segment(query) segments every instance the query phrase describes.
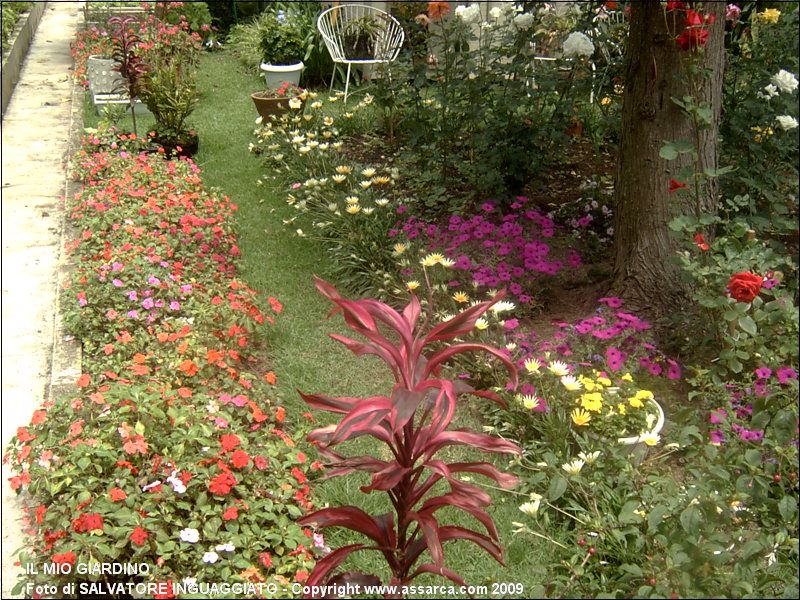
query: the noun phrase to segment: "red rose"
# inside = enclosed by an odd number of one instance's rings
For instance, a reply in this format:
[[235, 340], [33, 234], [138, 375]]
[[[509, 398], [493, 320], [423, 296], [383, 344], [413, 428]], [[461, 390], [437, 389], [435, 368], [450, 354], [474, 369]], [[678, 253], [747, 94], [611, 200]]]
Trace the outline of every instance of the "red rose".
[[763, 276], [748, 272], [734, 273], [728, 282], [727, 287], [731, 297], [740, 302], [747, 303], [752, 302], [758, 295], [762, 286], [763, 280]]
[[694, 235], [694, 239], [695, 243], [700, 250], [705, 251], [709, 251], [709, 245], [705, 240], [703, 234], [698, 232]]

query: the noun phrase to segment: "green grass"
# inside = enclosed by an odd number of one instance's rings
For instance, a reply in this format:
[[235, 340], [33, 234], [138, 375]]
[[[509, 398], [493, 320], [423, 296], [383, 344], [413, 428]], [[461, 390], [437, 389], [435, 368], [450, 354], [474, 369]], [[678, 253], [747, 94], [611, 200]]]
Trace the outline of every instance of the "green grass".
[[[207, 185], [218, 187], [239, 205], [237, 221], [239, 241], [243, 257], [241, 275], [254, 288], [277, 297], [285, 304], [270, 342], [270, 360], [277, 375], [280, 401], [296, 419], [305, 410], [296, 393], [297, 389], [343, 395], [363, 396], [391, 390], [392, 381], [385, 367], [374, 359], [355, 357], [327, 336], [333, 332], [348, 334], [339, 317], [329, 320], [325, 318], [331, 305], [313, 287], [312, 274], [325, 276], [330, 266], [324, 249], [310, 240], [292, 235], [281, 221], [293, 215], [285, 197], [255, 183], [266, 174], [257, 157], [248, 152], [257, 115], [249, 94], [263, 87], [261, 81], [244, 70], [233, 57], [223, 54], [205, 55], [201, 63], [199, 82], [204, 95], [192, 119], [200, 135], [200, 152], [196, 158]], [[525, 519], [516, 507], [522, 501], [504, 492], [496, 492], [493, 513], [506, 546], [508, 567], [503, 568], [481, 551], [466, 543], [448, 544], [449, 564], [472, 584], [490, 581], [525, 582], [527, 591], [542, 578], [534, 571], [547, 551], [537, 540], [511, 535], [511, 521]], [[354, 503], [373, 511], [386, 510], [387, 504], [380, 495], [364, 496], [357, 488], [364, 482], [344, 477], [317, 484], [316, 490], [321, 504]], [[368, 552], [353, 559], [353, 566], [368, 572], [381, 568], [381, 562]], [[328, 534], [329, 543], [335, 546], [356, 541], [345, 531]], [[350, 446], [354, 452], [377, 451], [367, 441]], [[459, 425], [475, 420], [468, 414]], [[446, 581], [430, 579], [431, 584]]]
[[[312, 275], [327, 276], [331, 265], [323, 247], [306, 238], [296, 237], [281, 221], [294, 215], [283, 194], [255, 183], [268, 175], [257, 156], [248, 152], [257, 114], [249, 94], [264, 87], [262, 80], [250, 74], [230, 55], [224, 52], [202, 55], [198, 81], [203, 96], [189, 122], [200, 134], [200, 148], [195, 160], [200, 165], [205, 186], [218, 188], [238, 205], [236, 228], [242, 256], [239, 275], [254, 289], [278, 299], [285, 305], [269, 335], [268, 367], [277, 373], [277, 401], [287, 409], [287, 422], [303, 425], [306, 408], [296, 390], [336, 395], [363, 396], [390, 392], [393, 382], [387, 369], [375, 358], [357, 358], [327, 336], [331, 333], [349, 334], [340, 317], [325, 319], [332, 305], [315, 290]], [[548, 547], [541, 539], [512, 535], [512, 521], [525, 521], [517, 506], [527, 499], [507, 492], [490, 490], [495, 501], [490, 509], [506, 549], [506, 567], [501, 566], [474, 545], [462, 542], [446, 544], [447, 564], [473, 586], [495, 582], [522, 582], [529, 595], [542, 582]], [[342, 477], [314, 484], [319, 505], [357, 504], [371, 513], [388, 510], [388, 503], [382, 494], [363, 495], [358, 488], [366, 479]], [[377, 553], [359, 553], [349, 564], [357, 570], [387, 575]], [[346, 530], [326, 532], [327, 543], [334, 548], [361, 540]], [[346, 448], [346, 452], [374, 454], [383, 450], [369, 440], [361, 438]], [[455, 426], [480, 429], [477, 413], [465, 406]], [[481, 529], [480, 525], [452, 511], [439, 513], [442, 520]], [[470, 451], [455, 449], [446, 458], [487, 460]], [[154, 122], [149, 115], [138, 118], [140, 134], [152, 128]], [[96, 126], [98, 118], [87, 103], [85, 126]], [[448, 580], [426, 576], [418, 580], [431, 585], [447, 585]], [[331, 422], [327, 415], [317, 413], [320, 423]], [[130, 118], [123, 120], [122, 128], [130, 128]]]

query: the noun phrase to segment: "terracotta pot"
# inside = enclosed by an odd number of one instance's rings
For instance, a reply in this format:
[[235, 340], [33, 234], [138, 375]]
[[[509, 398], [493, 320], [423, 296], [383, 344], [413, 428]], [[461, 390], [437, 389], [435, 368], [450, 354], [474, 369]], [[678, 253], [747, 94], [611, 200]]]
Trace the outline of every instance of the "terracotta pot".
[[252, 99], [260, 116], [264, 119], [268, 119], [272, 115], [279, 115], [289, 109], [289, 101], [293, 98], [285, 97], [280, 97], [270, 96], [264, 91], [251, 94]]

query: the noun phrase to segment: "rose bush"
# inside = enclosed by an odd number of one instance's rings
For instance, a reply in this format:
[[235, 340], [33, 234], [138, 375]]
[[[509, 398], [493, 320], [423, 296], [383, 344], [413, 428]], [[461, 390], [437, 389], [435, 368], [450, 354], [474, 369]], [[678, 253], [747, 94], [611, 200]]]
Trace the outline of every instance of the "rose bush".
[[[142, 140], [108, 131], [103, 138], [90, 133], [74, 161], [76, 174], [85, 187], [68, 201], [68, 216], [78, 235], [68, 248], [76, 265], [65, 287], [64, 321], [83, 343], [83, 371], [73, 392], [37, 408], [29, 426], [19, 428], [7, 456], [17, 472], [10, 485], [29, 499], [28, 544], [22, 554], [22, 563], [146, 563], [148, 573], [110, 578], [112, 582], [284, 582], [304, 580], [314, 559], [312, 533], [293, 522], [312, 507], [308, 475], [313, 466], [284, 429], [285, 410], [271, 401], [275, 375], [264, 370], [258, 359], [266, 327], [283, 308], [277, 299], [264, 301], [235, 275], [239, 251], [229, 222], [236, 205], [204, 190], [197, 166], [188, 160], [171, 161], [141, 152]], [[73, 573], [58, 577], [58, 583], [102, 580], [102, 576]], [[20, 583], [53, 583], [42, 573], [24, 576]]]

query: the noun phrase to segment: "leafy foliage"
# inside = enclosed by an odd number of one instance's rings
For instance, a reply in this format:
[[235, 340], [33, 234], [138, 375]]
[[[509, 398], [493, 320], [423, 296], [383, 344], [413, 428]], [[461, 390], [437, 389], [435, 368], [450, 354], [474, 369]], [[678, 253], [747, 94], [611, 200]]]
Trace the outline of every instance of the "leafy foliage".
[[[438, 376], [445, 363], [463, 352], [481, 351], [496, 356], [515, 378], [515, 366], [498, 350], [486, 345], [470, 343], [442, 344], [468, 333], [493, 302], [480, 303], [427, 330], [429, 317], [420, 325], [421, 306], [415, 295], [401, 313], [376, 300], [347, 300], [331, 285], [317, 278], [317, 289], [337, 306], [333, 312], [341, 312], [348, 327], [365, 338], [365, 342], [338, 335], [330, 335], [358, 356], [375, 355], [390, 367], [396, 383], [388, 396], [379, 395], [368, 398], [332, 397], [320, 394], [301, 394], [309, 406], [342, 415], [340, 423], [312, 431], [309, 438], [330, 461], [329, 478], [359, 471], [371, 474], [371, 483], [361, 488], [364, 493], [386, 492], [395, 510], [381, 515], [370, 515], [355, 506], [327, 508], [303, 517], [299, 522], [323, 527], [340, 526], [362, 534], [371, 541], [341, 547], [318, 562], [307, 583], [315, 586], [335, 579], [334, 571], [353, 551], [370, 550], [381, 552], [391, 570], [393, 583], [405, 584], [423, 573], [437, 573], [463, 586], [463, 577], [445, 567], [443, 542], [468, 539], [502, 564], [503, 556], [496, 528], [485, 509], [491, 498], [479, 488], [458, 478], [459, 473], [473, 473], [488, 477], [504, 488], [514, 486], [517, 478], [501, 472], [488, 462], [445, 462], [435, 456], [444, 447], [454, 445], [471, 446], [487, 452], [520, 453], [520, 449], [513, 443], [466, 430], [448, 431], [460, 396], [471, 393], [500, 401], [494, 394], [476, 391], [462, 383]], [[333, 449], [339, 444], [366, 435], [386, 444], [392, 456], [386, 460], [371, 456], [344, 456]], [[439, 524], [438, 511], [447, 507], [458, 509], [477, 519], [486, 530], [486, 534], [459, 526]], [[439, 481], [449, 484], [449, 491], [439, 495], [432, 495]], [[429, 552], [429, 562], [416, 565], [425, 550]]]

